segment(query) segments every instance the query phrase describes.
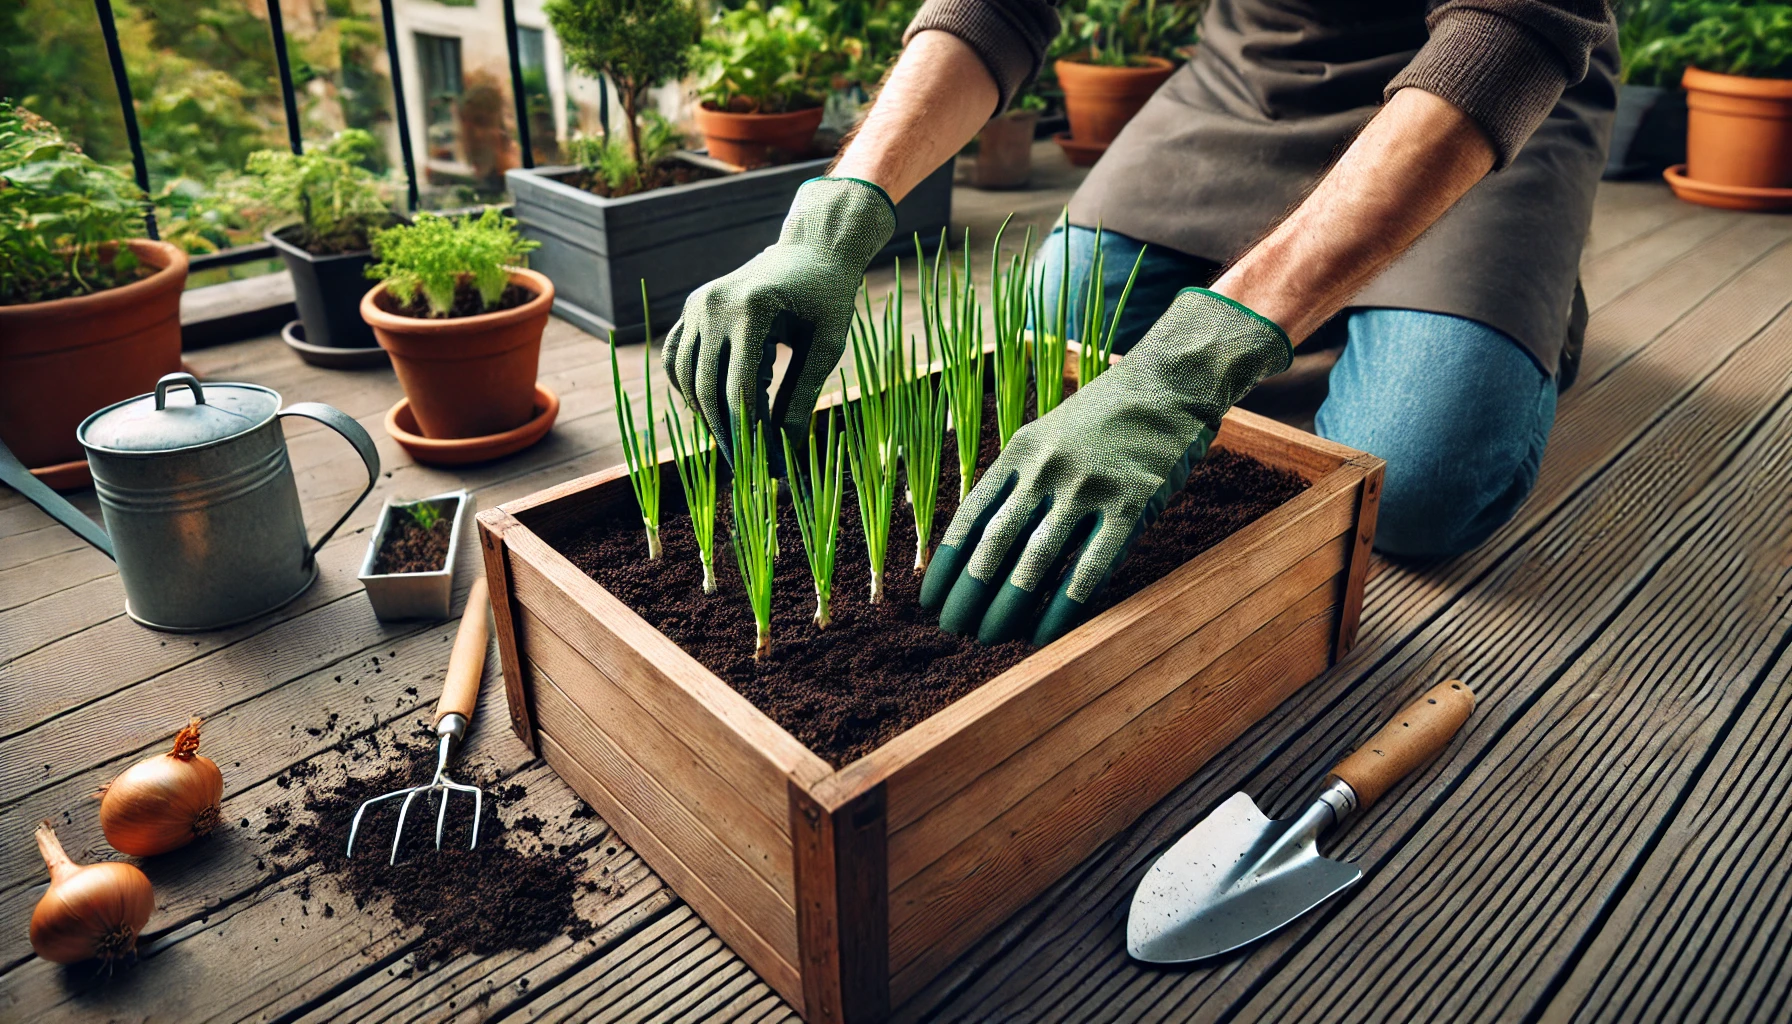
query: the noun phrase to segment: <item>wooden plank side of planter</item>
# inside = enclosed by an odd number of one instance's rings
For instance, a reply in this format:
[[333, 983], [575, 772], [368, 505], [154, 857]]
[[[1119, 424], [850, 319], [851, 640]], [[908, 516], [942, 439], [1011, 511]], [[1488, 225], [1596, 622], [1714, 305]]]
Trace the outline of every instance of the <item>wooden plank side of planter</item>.
[[542, 755], [548, 764], [678, 893], [731, 948], [752, 966], [755, 972], [792, 1005], [802, 1006], [803, 984], [797, 968], [707, 886], [706, 879], [683, 864], [650, 828], [634, 815], [630, 804], [614, 795], [589, 771], [581, 757], [574, 754], [550, 734], [541, 734]]
[[787, 820], [771, 821], [728, 780], [706, 763], [672, 729], [660, 721], [576, 651], [546, 624], [525, 608], [522, 613], [521, 644], [524, 657], [540, 675], [538, 702], [566, 699], [648, 777], [672, 788], [668, 795], [707, 833], [703, 840], [722, 846], [776, 892], [786, 905], [794, 906], [794, 874]]
[[516, 520], [498, 509], [480, 511], [477, 517], [478, 532], [492, 608], [512, 727], [517, 736], [530, 751], [538, 753], [523, 666], [519, 655], [514, 617], [516, 612], [514, 587], [511, 579], [504, 537], [510, 530], [523, 528]]
[[1313, 483], [1364, 454], [1355, 450], [1244, 409], [1234, 408], [1225, 415], [1212, 446], [1253, 457], [1274, 467], [1291, 471]]
[[1225, 611], [1235, 601], [1283, 573], [1326, 542], [1355, 526], [1363, 472], [1349, 464], [1331, 472], [1308, 490], [1168, 575], [838, 773], [845, 789], [888, 783], [890, 828], [899, 830]]
[[831, 774], [831, 768], [740, 695], [570, 563], [531, 531], [523, 528], [506, 534], [517, 601], [546, 623], [576, 651], [662, 723], [677, 723], [686, 744], [716, 773], [729, 780], [767, 819], [777, 822], [787, 818], [786, 779], [812, 782]]
[[892, 999], [900, 1004], [970, 945], [1149, 808], [1263, 716], [1327, 667], [1338, 614], [1336, 582], [1329, 581], [1263, 629], [1272, 633], [1293, 627], [1266, 652], [1247, 662], [1256, 645], [1240, 645], [1136, 718], [1016, 806], [900, 888], [890, 900]]
[[1171, 692], [1221, 658], [1243, 649], [1259, 651], [1281, 636], [1263, 628], [1329, 583], [1342, 594], [1352, 533], [1331, 538], [1285, 572], [1244, 597], [1160, 656], [1044, 733], [1016, 753], [890, 836], [889, 872], [893, 890], [1006, 811]]
[[860, 1024], [884, 1021], [890, 1008], [886, 809], [884, 789], [875, 786], [836, 805], [828, 799], [826, 782], [818, 794], [792, 781], [790, 788], [790, 824], [795, 846], [798, 928], [803, 986], [802, 1011], [809, 1024]]
[[[643, 852], [650, 865], [661, 871], [660, 858], [669, 857], [677, 862], [671, 869], [684, 871], [702, 881], [705, 895], [726, 908], [781, 956], [794, 963], [798, 954], [795, 907], [718, 837], [712, 827], [693, 812], [675, 788], [681, 780], [661, 777], [631, 757], [615, 737], [612, 723], [600, 724], [576, 704], [569, 692], [590, 683], [589, 676], [577, 673], [565, 679], [556, 679], [539, 663], [535, 667], [539, 685], [536, 697], [541, 733], [575, 756], [588, 774], [628, 808], [631, 819], [652, 833], [663, 854], [659, 857]], [[631, 843], [622, 823], [615, 824]], [[706, 915], [711, 907], [698, 907]]]

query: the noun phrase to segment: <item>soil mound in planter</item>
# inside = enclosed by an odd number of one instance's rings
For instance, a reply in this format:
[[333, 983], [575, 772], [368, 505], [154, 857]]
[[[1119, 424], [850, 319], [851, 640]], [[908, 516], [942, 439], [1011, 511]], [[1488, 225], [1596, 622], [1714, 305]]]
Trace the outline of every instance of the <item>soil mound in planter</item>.
[[[941, 631], [918, 603], [921, 575], [912, 572], [916, 534], [905, 503], [893, 513], [882, 605], [868, 605], [869, 569], [855, 496], [845, 497], [829, 628], [820, 632], [813, 627], [814, 593], [794, 512], [787, 501], [780, 510], [780, 550], [774, 573], [771, 656], [761, 665], [754, 662], [756, 624], [725, 539], [729, 520], [725, 488], [717, 518], [717, 593], [703, 595], [698, 552], [686, 513], [662, 517], [663, 558], [647, 562], [645, 535], [633, 504], [566, 537], [549, 539], [571, 561], [833, 766], [849, 764], [1021, 661], [1035, 649], [1022, 640], [991, 646]], [[1135, 593], [1306, 489], [1305, 480], [1247, 457], [1217, 449], [1199, 467], [1113, 579], [1096, 612]], [[959, 484], [954, 439], [948, 434], [933, 537], [937, 545], [956, 509]], [[985, 404], [981, 467], [986, 468], [998, 452], [993, 396]], [[676, 475], [666, 468], [667, 487], [678, 488]]]
[[[435, 804], [420, 800], [407, 819], [398, 863], [387, 864], [400, 800], [375, 805], [362, 820], [354, 859], [344, 856], [348, 832], [356, 810], [368, 798], [432, 779], [437, 750], [432, 731], [419, 742], [356, 747], [350, 760], [385, 760], [388, 766], [371, 776], [325, 785], [306, 777], [305, 764], [275, 781], [284, 788], [299, 787], [304, 818], [296, 820], [289, 803], [272, 806], [262, 832], [287, 833], [270, 848], [275, 857], [297, 854], [318, 864], [353, 899], [355, 913], [388, 913], [406, 927], [423, 929], [407, 973], [445, 963], [461, 955], [533, 950], [565, 934], [576, 942], [593, 930], [574, 910], [574, 896], [594, 884], [580, 880], [586, 859], [546, 841], [542, 819], [526, 814], [508, 828], [496, 811], [528, 795], [522, 784], [494, 785], [492, 780], [455, 776], [486, 790], [478, 847], [469, 851], [474, 803], [466, 794], [455, 795], [439, 852], [434, 848]], [[312, 911], [329, 918], [348, 910], [313, 896], [308, 885], [299, 893]], [[538, 842], [511, 837], [511, 831], [532, 835]]]
[[427, 531], [407, 514], [394, 514], [372, 568], [375, 574], [435, 572], [446, 564], [452, 528], [452, 518], [445, 509], [444, 516]]
[[[477, 289], [471, 282], [464, 281], [457, 286], [453, 303], [447, 317], [438, 319], [460, 318], [498, 312], [522, 306], [536, 298], [536, 292], [516, 284], [508, 284], [494, 307], [487, 309]], [[421, 319], [433, 318], [426, 300], [419, 291], [409, 302], [399, 303], [389, 292], [381, 290], [375, 301], [381, 310], [397, 315]]]
[[558, 176], [556, 180], [604, 198], [617, 198], [723, 176], [720, 172], [689, 164], [670, 163], [653, 166], [644, 174], [616, 189], [611, 188], [600, 173], [581, 170]]

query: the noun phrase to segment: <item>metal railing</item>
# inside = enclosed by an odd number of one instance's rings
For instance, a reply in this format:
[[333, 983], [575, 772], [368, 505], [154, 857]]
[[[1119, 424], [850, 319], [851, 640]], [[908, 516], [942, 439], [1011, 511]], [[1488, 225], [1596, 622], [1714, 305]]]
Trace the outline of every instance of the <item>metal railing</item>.
[[[146, 193], [150, 192], [149, 171], [111, 1], [93, 0], [119, 100], [136, 183]], [[414, 211], [419, 205], [418, 176], [409, 123], [393, 0], [380, 0], [396, 125], [407, 186], [408, 206]], [[502, 0], [509, 73], [516, 120], [516, 138], [523, 168], [534, 167], [514, 0]], [[295, 88], [279, 0], [268, 0], [269, 27], [278, 70], [289, 146], [294, 154], [302, 154], [304, 147]], [[274, 257], [273, 247], [263, 241], [189, 258], [192, 270], [229, 266]], [[161, 237], [152, 208], [146, 215], [147, 234], [153, 239]]]

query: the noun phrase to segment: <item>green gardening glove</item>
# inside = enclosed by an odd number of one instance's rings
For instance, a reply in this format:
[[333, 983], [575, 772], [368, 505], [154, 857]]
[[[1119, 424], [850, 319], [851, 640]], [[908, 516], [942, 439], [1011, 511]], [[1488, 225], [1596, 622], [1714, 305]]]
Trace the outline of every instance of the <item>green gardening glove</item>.
[[[852, 320], [855, 298], [870, 260], [890, 240], [895, 228], [894, 205], [881, 187], [858, 179], [822, 177], [801, 185], [776, 242], [728, 276], [711, 281], [691, 294], [664, 344], [663, 366], [690, 409], [700, 413], [724, 454], [732, 452], [731, 411], [752, 408], [757, 416], [782, 426], [795, 437], [805, 433], [822, 388], [842, 355]], [[794, 353], [774, 404], [766, 404], [776, 347], [766, 340], [777, 329]]]
[[1185, 483], [1191, 466], [1203, 458], [1225, 412], [1260, 379], [1287, 368], [1292, 357], [1289, 341], [1279, 326], [1232, 300], [1205, 289], [1189, 288], [1181, 292], [1130, 354], [1048, 415], [1021, 428], [959, 508], [924, 578], [920, 601], [927, 610], [939, 612], [941, 628], [992, 643], [1023, 637], [1043, 646], [1076, 626], [1138, 539]]

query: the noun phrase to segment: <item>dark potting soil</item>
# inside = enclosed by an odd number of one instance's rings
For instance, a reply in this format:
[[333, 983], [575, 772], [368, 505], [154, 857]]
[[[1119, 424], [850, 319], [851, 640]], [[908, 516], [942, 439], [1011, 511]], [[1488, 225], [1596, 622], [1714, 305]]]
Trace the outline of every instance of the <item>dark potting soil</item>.
[[[536, 298], [536, 292], [516, 284], [507, 285], [497, 304], [487, 309], [476, 287], [469, 281], [462, 281], [457, 287], [453, 303], [446, 317], [436, 319], [460, 318], [498, 312], [523, 305]], [[401, 304], [386, 291], [381, 290], [375, 301], [381, 309], [392, 314], [422, 319], [433, 318], [426, 300], [419, 291], [410, 301]]]
[[654, 190], [723, 176], [720, 171], [693, 165], [673, 162], [654, 165], [644, 174], [624, 182], [612, 189], [601, 174], [580, 170], [559, 176], [555, 179], [596, 195], [607, 198], [618, 198]]
[[373, 568], [375, 574], [430, 572], [438, 571], [445, 565], [448, 554], [452, 528], [453, 503], [447, 503], [449, 507], [442, 509], [442, 517], [427, 531], [407, 514], [401, 511], [394, 512], [392, 521], [385, 534]]
[[[578, 941], [593, 930], [574, 910], [575, 896], [592, 888], [579, 877], [588, 866], [584, 858], [544, 840], [544, 821], [531, 815], [520, 816], [507, 828], [497, 810], [528, 795], [522, 784], [495, 785], [463, 768], [455, 780], [483, 786], [485, 795], [477, 848], [468, 850], [474, 818], [472, 797], [457, 793], [449, 804], [441, 851], [434, 848], [435, 804], [421, 798], [410, 808], [397, 864], [388, 865], [400, 799], [373, 806], [362, 819], [352, 860], [345, 855], [347, 835], [357, 809], [368, 798], [432, 779], [437, 750], [432, 733], [411, 742], [355, 749], [350, 760], [380, 759], [386, 766], [370, 776], [323, 785], [313, 778], [276, 780], [286, 787], [302, 784], [299, 816], [286, 804], [271, 808], [262, 832], [285, 835], [270, 847], [274, 856], [300, 854], [334, 879], [361, 913], [389, 912], [402, 925], [421, 930], [410, 970], [427, 969], [462, 955], [533, 950], [562, 935]], [[328, 918], [347, 909], [325, 903], [320, 913]], [[299, 893], [307, 904], [324, 902], [306, 887]]]
[[[649, 563], [644, 532], [632, 505], [563, 538], [549, 538], [571, 561], [771, 717], [819, 756], [838, 767], [857, 759], [1024, 659], [1034, 649], [1023, 640], [990, 646], [942, 631], [918, 603], [921, 575], [912, 571], [916, 530], [905, 503], [893, 514], [886, 563], [884, 603], [868, 604], [869, 565], [848, 473], [828, 629], [815, 630], [813, 584], [801, 546], [795, 513], [787, 501], [780, 510], [781, 549], [775, 564], [770, 656], [761, 664], [753, 660], [757, 627], [726, 542], [728, 511], [717, 509], [716, 594], [703, 595], [697, 546], [685, 512], [662, 516], [663, 558]], [[1303, 479], [1242, 455], [1216, 449], [1199, 467], [1113, 579], [1095, 612], [1130, 596], [1307, 488]], [[955, 440], [948, 434], [933, 539], [941, 539], [959, 502]], [[993, 397], [985, 407], [980, 468], [987, 468], [998, 451]]]

